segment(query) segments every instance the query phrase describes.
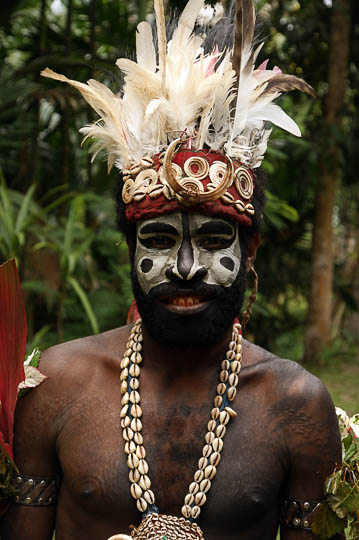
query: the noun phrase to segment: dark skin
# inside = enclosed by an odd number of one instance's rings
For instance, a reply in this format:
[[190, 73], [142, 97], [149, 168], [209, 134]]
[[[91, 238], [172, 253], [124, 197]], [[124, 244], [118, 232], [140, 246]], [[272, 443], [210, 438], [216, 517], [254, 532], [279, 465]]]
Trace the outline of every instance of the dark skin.
[[[26, 533], [26, 540], [51, 540], [56, 522], [56, 540], [104, 540], [117, 533], [130, 534], [129, 525], [138, 525], [141, 519], [129, 492], [128, 470], [124, 453], [119, 413], [121, 409], [120, 364], [130, 329], [126, 326], [109, 332], [56, 346], [42, 355], [40, 368], [49, 378], [17, 403], [15, 429], [15, 460], [22, 474], [37, 476], [61, 475], [62, 481], [57, 506], [38, 508], [13, 505], [1, 522], [1, 540], [19, 540]], [[322, 500], [324, 480], [340, 460], [341, 450], [335, 413], [329, 395], [320, 381], [294, 362], [280, 359], [244, 340], [242, 363], [237, 396], [232, 406], [239, 415], [229, 423], [217, 475], [197, 523], [203, 529], [205, 540], [275, 540], [278, 526], [279, 497], [307, 500]], [[166, 346], [154, 340], [144, 325], [144, 358], [141, 374], [141, 403], [143, 410], [143, 433], [152, 486], [160, 512], [180, 516], [180, 509], [202, 452], [209, 414], [218, 380], [219, 365], [226, 352], [231, 333], [230, 325], [215, 345], [181, 350]], [[282, 540], [307, 540], [316, 538], [312, 533], [283, 527], [281, 533]], [[248, 267], [255, 255], [255, 242], [249, 249]]]

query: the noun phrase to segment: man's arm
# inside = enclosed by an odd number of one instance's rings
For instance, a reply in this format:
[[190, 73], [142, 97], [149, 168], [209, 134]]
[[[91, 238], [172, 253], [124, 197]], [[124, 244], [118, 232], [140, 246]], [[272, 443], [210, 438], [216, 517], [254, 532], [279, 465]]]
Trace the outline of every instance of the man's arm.
[[[15, 415], [14, 438], [14, 458], [20, 474], [35, 480], [29, 484], [27, 478], [25, 479], [27, 492], [26, 496], [34, 496], [35, 502], [43, 502], [36, 495], [34, 484], [40, 484], [35, 479], [41, 477], [45, 479], [52, 477], [59, 478], [60, 472], [55, 449], [55, 433], [56, 427], [53, 414], [55, 405], [52, 391], [54, 382], [51, 376], [38, 387], [33, 389], [25, 396], [18, 399]], [[56, 505], [46, 506], [31, 506], [25, 503], [30, 500], [23, 497], [25, 504], [19, 504], [12, 502], [9, 509], [0, 521], [0, 540], [18, 540], [26, 537], [27, 540], [51, 540], [54, 529]], [[48, 502], [53, 489], [44, 489], [44, 501]], [[40, 485], [38, 489], [43, 489]]]
[[[324, 385], [317, 379], [303, 370], [290, 387], [288, 393], [288, 404], [279, 420], [284, 429], [286, 440], [289, 463], [289, 471], [286, 484], [283, 489], [283, 498], [287, 500], [298, 501], [297, 507], [304, 511], [308, 504], [303, 507], [304, 502], [318, 501], [322, 500], [324, 496], [323, 492], [325, 479], [332, 473], [335, 465], [341, 463], [341, 445], [337, 419], [332, 401]], [[298, 528], [290, 528], [285, 525], [281, 525], [281, 540], [313, 540], [319, 538], [311, 532]], [[334, 536], [332, 540], [338, 540], [341, 536]]]

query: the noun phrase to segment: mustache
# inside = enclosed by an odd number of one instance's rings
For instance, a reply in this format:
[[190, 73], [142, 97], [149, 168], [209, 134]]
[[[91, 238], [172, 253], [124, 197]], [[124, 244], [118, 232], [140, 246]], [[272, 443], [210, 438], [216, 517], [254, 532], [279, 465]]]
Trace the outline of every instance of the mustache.
[[173, 283], [163, 283], [156, 286], [148, 293], [148, 298], [155, 300], [177, 296], [194, 296], [202, 298], [214, 298], [222, 293], [223, 293], [223, 287], [218, 285], [213, 285], [207, 284], [202, 281], [193, 284], [189, 281], [186, 283], [181, 284]]

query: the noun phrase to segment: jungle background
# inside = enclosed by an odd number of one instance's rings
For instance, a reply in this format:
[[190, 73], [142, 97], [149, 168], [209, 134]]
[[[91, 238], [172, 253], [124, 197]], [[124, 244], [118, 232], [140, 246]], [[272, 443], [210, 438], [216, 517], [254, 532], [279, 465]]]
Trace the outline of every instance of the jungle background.
[[[151, 16], [153, 4], [150, 0], [2, 0], [0, 11], [0, 263], [15, 256], [19, 268], [26, 300], [29, 350], [36, 346], [41, 348], [124, 324], [132, 297], [126, 244], [116, 228], [114, 198], [118, 176], [114, 170], [108, 176], [105, 159], [91, 163], [87, 143], [82, 148], [79, 128], [96, 118], [75, 90], [41, 77], [40, 72], [45, 66], [82, 82], [95, 77], [115, 91], [121, 91], [122, 79], [114, 63], [118, 57], [134, 54], [135, 26], [141, 21]], [[294, 92], [281, 98], [281, 106], [299, 123], [303, 136], [300, 140], [275, 129], [263, 166], [268, 175], [267, 204], [256, 268], [259, 275], [259, 292], [245, 336], [276, 354], [304, 363], [327, 383], [336, 403], [353, 413], [359, 410], [358, 386], [359, 382], [358, 243], [357, 227], [359, 186], [357, 161], [359, 133], [358, 120], [359, 82], [359, 2], [346, 0], [257, 0], [259, 33], [267, 41], [257, 64], [270, 57], [270, 67], [279, 66], [284, 72], [305, 78], [317, 92], [317, 99]], [[186, 2], [167, 0], [167, 11], [181, 10]]]

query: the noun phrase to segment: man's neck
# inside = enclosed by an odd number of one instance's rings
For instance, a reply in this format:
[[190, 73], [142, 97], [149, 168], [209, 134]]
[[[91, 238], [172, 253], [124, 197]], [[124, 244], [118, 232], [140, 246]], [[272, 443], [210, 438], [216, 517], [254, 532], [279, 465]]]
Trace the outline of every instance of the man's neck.
[[175, 371], [178, 376], [190, 372], [212, 370], [220, 366], [221, 361], [225, 358], [226, 351], [228, 350], [229, 343], [232, 338], [232, 325], [215, 344], [199, 346], [184, 346], [180, 348], [169, 345], [163, 344], [153, 338], [144, 325], [143, 327], [143, 354], [145, 361], [146, 369], [152, 369], [158, 371], [162, 371], [164, 375]]

